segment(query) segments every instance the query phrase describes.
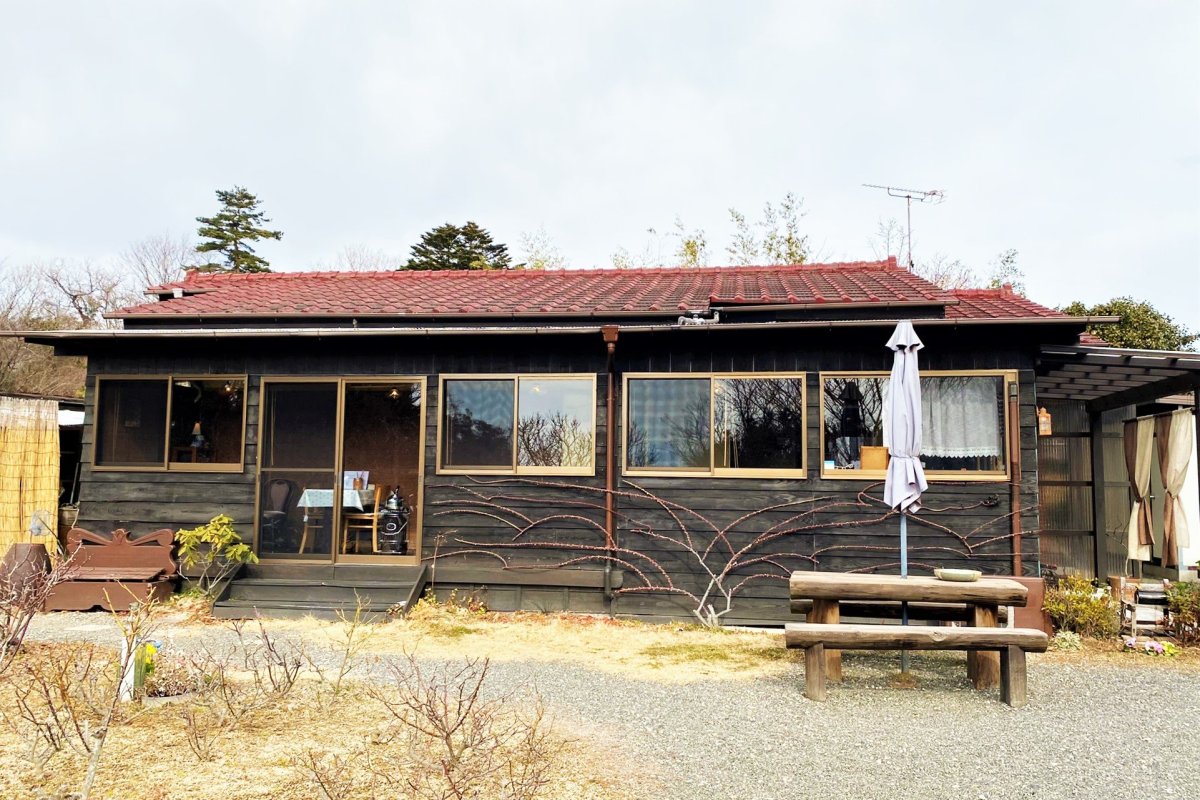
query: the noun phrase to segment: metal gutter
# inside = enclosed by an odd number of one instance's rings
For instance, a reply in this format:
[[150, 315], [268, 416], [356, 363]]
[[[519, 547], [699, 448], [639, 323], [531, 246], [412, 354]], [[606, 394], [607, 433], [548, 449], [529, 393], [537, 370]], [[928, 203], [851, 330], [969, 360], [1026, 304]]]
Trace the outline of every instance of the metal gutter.
[[[29, 342], [51, 344], [57, 341], [74, 341], [140, 339], [189, 339], [297, 337], [304, 338], [333, 338], [359, 336], [418, 336], [592, 334], [600, 333], [604, 326], [553, 326], [421, 327], [255, 328], [162, 328], [94, 329], [50, 331], [0, 331], [0, 337], [22, 338]], [[693, 325], [661, 324], [618, 326], [621, 333], [646, 333], [687, 331], [832, 329], [887, 327], [895, 325], [895, 319], [873, 319], [869, 320], [779, 321]], [[1082, 325], [1116, 322], [1118, 317], [1045, 317], [958, 319], [923, 319], [914, 321], [920, 327], [971, 327], [993, 325]]]

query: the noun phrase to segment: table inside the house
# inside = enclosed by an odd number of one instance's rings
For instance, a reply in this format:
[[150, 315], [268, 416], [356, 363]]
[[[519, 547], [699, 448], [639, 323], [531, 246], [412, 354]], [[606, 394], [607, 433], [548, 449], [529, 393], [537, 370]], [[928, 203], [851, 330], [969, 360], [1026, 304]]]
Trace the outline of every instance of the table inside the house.
[[[812, 600], [813, 606], [806, 618], [808, 622], [834, 624], [840, 622], [840, 602], [892, 602], [965, 604], [975, 627], [997, 627], [999, 606], [1026, 606], [1028, 589], [1019, 582], [1002, 578], [985, 578], [970, 582], [951, 581], [928, 577], [903, 577], [892, 575], [852, 574], [796, 571], [790, 575], [789, 593], [792, 600]], [[977, 689], [997, 685], [999, 678], [999, 655], [992, 652], [969, 652], [968, 657], [968, 673]], [[841, 671], [839, 652], [826, 650], [831, 679], [839, 679]]]
[[[297, 506], [303, 508], [332, 508], [334, 504], [335, 490], [330, 489], [306, 488], [300, 495]], [[374, 501], [374, 485], [360, 490], [352, 489], [341, 489], [343, 507], [356, 509], [361, 511], [370, 506]]]

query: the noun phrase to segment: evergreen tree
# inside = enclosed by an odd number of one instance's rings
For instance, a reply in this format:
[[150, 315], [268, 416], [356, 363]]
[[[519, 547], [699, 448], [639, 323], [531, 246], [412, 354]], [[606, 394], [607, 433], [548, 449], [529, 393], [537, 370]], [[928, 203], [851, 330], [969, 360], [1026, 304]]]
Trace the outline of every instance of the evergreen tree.
[[489, 232], [474, 222], [469, 221], [461, 227], [448, 223], [436, 227], [422, 235], [421, 241], [412, 247], [410, 259], [403, 268], [411, 270], [478, 270], [510, 268], [510, 258], [506, 245], [495, 243]]
[[204, 241], [195, 248], [198, 253], [216, 252], [225, 258], [224, 263], [212, 262], [198, 266], [201, 271], [212, 272], [247, 273], [270, 272], [268, 261], [256, 254], [251, 243], [264, 239], [282, 239], [282, 232], [268, 229], [262, 226], [270, 222], [258, 208], [258, 199], [243, 187], [235, 186], [233, 190], [215, 192], [223, 207], [215, 216], [195, 218], [201, 225], [197, 233]]
[[1088, 330], [1114, 346], [1121, 347], [1176, 351], [1192, 349], [1200, 334], [1191, 331], [1183, 324], [1178, 323], [1146, 302], [1127, 297], [1118, 297], [1106, 302], [1090, 306], [1078, 301], [1071, 303], [1060, 310], [1074, 316], [1120, 316], [1120, 322], [1113, 324], [1089, 325]]

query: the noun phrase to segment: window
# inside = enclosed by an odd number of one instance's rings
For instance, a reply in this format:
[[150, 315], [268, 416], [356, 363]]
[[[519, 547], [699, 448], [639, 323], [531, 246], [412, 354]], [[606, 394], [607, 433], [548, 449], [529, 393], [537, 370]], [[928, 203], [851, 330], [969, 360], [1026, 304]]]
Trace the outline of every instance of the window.
[[482, 471], [523, 474], [569, 474], [592, 475], [595, 470], [595, 377], [558, 376], [443, 376], [439, 439], [440, 455], [439, 470], [453, 472], [475, 472]]
[[626, 470], [630, 472], [727, 476], [804, 476], [805, 464], [804, 406], [805, 396], [804, 375], [717, 375], [705, 376], [626, 376]]
[[[1000, 478], [1006, 476], [1006, 386], [1016, 379], [1011, 373], [963, 374], [933, 372], [921, 375], [922, 401], [922, 463], [929, 478]], [[883, 415], [888, 396], [890, 379], [887, 373], [842, 375], [822, 374], [822, 475], [826, 477], [851, 476], [882, 477], [886, 470], [887, 454], [883, 441]]]
[[202, 471], [240, 471], [243, 463], [243, 449], [245, 377], [206, 377], [199, 378], [99, 378], [97, 386], [95, 437], [95, 466], [100, 468], [197, 470]]

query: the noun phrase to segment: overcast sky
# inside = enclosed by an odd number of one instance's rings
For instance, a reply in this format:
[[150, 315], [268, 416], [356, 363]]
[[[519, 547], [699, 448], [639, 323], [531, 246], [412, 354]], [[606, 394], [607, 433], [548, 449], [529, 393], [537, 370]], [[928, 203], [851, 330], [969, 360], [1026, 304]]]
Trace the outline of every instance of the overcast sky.
[[517, 251], [520, 235], [542, 226], [574, 267], [608, 266], [617, 247], [642, 252], [648, 227], [669, 230], [675, 217], [707, 231], [713, 264], [724, 263], [731, 205], [751, 215], [791, 190], [805, 200], [804, 230], [825, 261], [873, 258], [870, 238], [881, 218], [903, 218], [904, 204], [860, 183], [944, 190], [944, 204], [913, 209], [916, 258], [940, 253], [984, 270], [1000, 251], [1016, 247], [1031, 297], [1050, 306], [1131, 294], [1200, 329], [1200, 3], [1090, 2], [783, 3], [396, 3], [12, 3], [0, 10], [0, 257], [11, 266], [38, 257], [103, 258], [150, 234], [194, 231], [194, 217], [218, 210], [213, 190], [241, 184], [257, 194], [284, 238], [259, 248], [276, 269], [308, 269], [353, 244], [404, 254], [422, 231], [442, 222], [476, 220]]

